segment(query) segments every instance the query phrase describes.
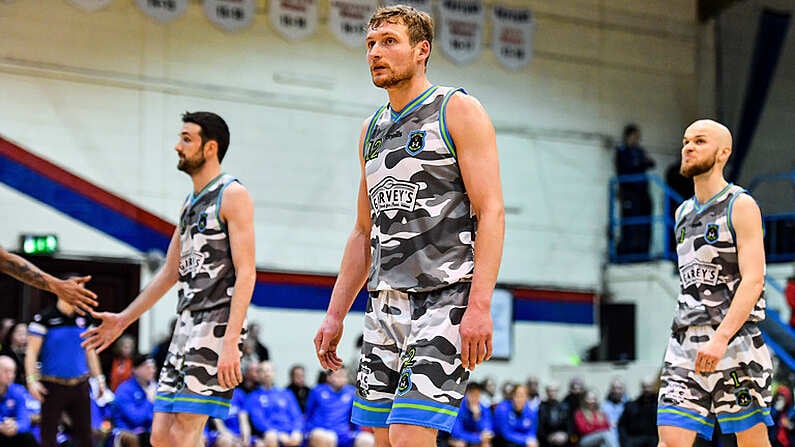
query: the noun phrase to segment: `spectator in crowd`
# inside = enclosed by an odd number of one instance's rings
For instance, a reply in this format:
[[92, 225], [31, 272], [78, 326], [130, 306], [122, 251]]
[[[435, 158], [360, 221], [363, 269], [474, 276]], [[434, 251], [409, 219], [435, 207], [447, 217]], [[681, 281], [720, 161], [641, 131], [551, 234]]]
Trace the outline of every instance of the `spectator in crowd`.
[[614, 439], [618, 439], [618, 422], [624, 410], [626, 399], [625, 386], [622, 380], [618, 378], [614, 378], [610, 383], [607, 395], [605, 400], [602, 404], [601, 408], [607, 417], [610, 424], [610, 429], [613, 435]]
[[5, 345], [5, 338], [8, 333], [15, 324], [17, 322], [12, 318], [6, 318], [8, 317], [0, 319], [0, 343], [3, 343], [0, 346], [0, 351]]
[[530, 408], [528, 401], [528, 393], [526, 385], [520, 384], [513, 387], [513, 391], [511, 397], [498, 404], [494, 411], [494, 425], [499, 444], [504, 447], [538, 447], [537, 435], [538, 421], [538, 414]]
[[539, 389], [539, 382], [538, 378], [534, 376], [531, 376], [527, 378], [526, 384], [528, 391], [528, 401], [530, 406], [533, 410], [537, 411], [541, 403], [541, 399]]
[[17, 322], [11, 326], [2, 342], [2, 349], [0, 349], [0, 355], [4, 355], [9, 357], [16, 363], [16, 375], [13, 382], [24, 386], [25, 382], [25, 358], [27, 346], [27, 337], [28, 333], [27, 324], [23, 322]]
[[327, 376], [327, 383], [320, 384], [311, 390], [308, 398], [306, 410], [306, 431], [310, 447], [374, 447], [374, 436], [370, 433], [361, 431], [350, 423], [350, 419], [355, 391], [353, 386], [347, 384], [347, 374], [344, 367], [331, 372]]
[[501, 398], [500, 402], [506, 401], [510, 401], [512, 398], [514, 390], [516, 386], [515, 382], [509, 381], [505, 381], [502, 385], [500, 390], [501, 394]]
[[150, 447], [149, 439], [151, 434], [156, 386], [154, 379], [156, 367], [153, 359], [145, 355], [137, 355], [131, 360], [132, 374], [131, 378], [119, 384], [115, 393], [115, 399], [111, 407], [112, 422], [115, 429], [113, 434], [118, 440], [116, 445], [127, 447]]
[[119, 385], [132, 377], [133, 373], [133, 358], [136, 348], [135, 338], [131, 335], [125, 334], [118, 339], [114, 345], [113, 351], [114, 355], [111, 365], [110, 372], [110, 388], [114, 393]]
[[618, 447], [618, 442], [611, 431], [609, 422], [606, 414], [601, 411], [596, 395], [593, 391], [589, 391], [584, 394], [580, 407], [575, 413], [575, 425], [579, 438], [579, 447]]
[[36, 447], [37, 443], [30, 431], [31, 425], [30, 415], [26, 407], [25, 389], [21, 385], [14, 383], [16, 372], [16, 365], [13, 359], [4, 355], [0, 355], [0, 445], [7, 446]]
[[795, 443], [793, 443], [793, 424], [791, 420], [791, 412], [793, 408], [793, 403], [792, 392], [789, 387], [779, 384], [773, 397], [771, 407], [771, 414], [774, 424], [768, 428], [769, 440], [772, 447], [792, 447]]
[[795, 328], [795, 271], [792, 276], [787, 279], [785, 290], [785, 296], [788, 304], [791, 310], [789, 323], [791, 327]]
[[449, 447], [491, 447], [491, 441], [494, 436], [494, 430], [490, 406], [481, 402], [481, 395], [482, 387], [479, 383], [472, 381], [467, 384], [464, 398], [456, 420], [452, 428], [449, 443]]
[[255, 340], [248, 338], [244, 338], [241, 343], [241, 361], [240, 359], [241, 370], [245, 369], [251, 364], [260, 364], [261, 359], [259, 357], [256, 352], [256, 347]]
[[246, 399], [245, 408], [250, 420], [252, 429], [258, 446], [265, 447], [291, 447], [300, 446], [303, 440], [303, 417], [297, 401], [291, 391], [274, 387], [274, 370], [270, 362], [265, 361], [260, 364], [261, 386], [250, 394]]
[[247, 395], [239, 386], [234, 389], [230, 405], [230, 410], [228, 415], [225, 419], [215, 418], [210, 419], [205, 434], [208, 446], [217, 447], [247, 447], [252, 445], [251, 427], [246, 407]]
[[497, 392], [497, 382], [493, 377], [489, 376], [482, 381], [483, 390], [482, 391], [482, 399], [492, 407], [492, 410], [501, 400]]
[[576, 410], [580, 408], [586, 390], [583, 379], [580, 377], [573, 377], [569, 382], [568, 389], [568, 393], [563, 400], [566, 404], [569, 410], [568, 431], [570, 435], [577, 435], [574, 417]]
[[248, 325], [248, 339], [252, 340], [254, 350], [260, 362], [270, 360], [269, 352], [265, 345], [262, 344], [259, 338], [261, 333], [260, 327], [259, 323], [253, 322]]
[[656, 423], [657, 415], [657, 377], [646, 377], [641, 384], [641, 393], [635, 400], [627, 402], [619, 422], [619, 430], [620, 446], [625, 447], [656, 447], [658, 443], [658, 435]]
[[[622, 144], [616, 147], [614, 162], [617, 176], [643, 174], [656, 165], [640, 145], [641, 134], [638, 125], [630, 124], [624, 127]], [[644, 217], [651, 215], [651, 200], [648, 189], [648, 180], [644, 179], [639, 181], [625, 182], [619, 183], [618, 197], [620, 201], [621, 218]], [[651, 233], [651, 222], [622, 225], [621, 230], [621, 238], [617, 248], [618, 254], [643, 254], [648, 253]]]
[[238, 386], [242, 391], [246, 397], [252, 392], [259, 388], [261, 381], [261, 371], [259, 363], [250, 362], [242, 368], [243, 382]]
[[567, 403], [559, 400], [559, 385], [554, 382], [550, 382], [545, 389], [547, 399], [540, 404], [539, 409], [539, 421], [537, 435], [539, 441], [540, 447], [563, 447], [569, 445], [571, 435], [569, 422], [571, 418], [571, 411]]
[[25, 360], [26, 365], [28, 390], [33, 397], [41, 402], [41, 447], [53, 447], [57, 445], [58, 426], [64, 412], [71, 421], [72, 438], [82, 446], [91, 445], [92, 439], [90, 400], [88, 378], [90, 373], [98, 382], [101, 396], [106, 386], [97, 355], [93, 349], [85, 350], [80, 346], [82, 341], [80, 334], [87, 329], [88, 323], [85, 317], [76, 314], [75, 307], [59, 297], [55, 305], [47, 308], [35, 316], [29, 326], [28, 342]]
[[298, 403], [302, 413], [305, 413], [306, 405], [310, 389], [305, 383], [305, 371], [303, 366], [299, 365], [293, 365], [290, 370], [289, 376], [290, 382], [287, 388], [293, 393]]

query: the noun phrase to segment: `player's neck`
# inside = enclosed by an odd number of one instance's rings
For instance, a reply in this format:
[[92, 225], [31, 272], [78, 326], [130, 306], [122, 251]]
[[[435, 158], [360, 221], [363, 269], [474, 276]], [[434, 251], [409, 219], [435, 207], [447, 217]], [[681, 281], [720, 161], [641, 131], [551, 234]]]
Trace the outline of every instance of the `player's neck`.
[[424, 74], [415, 76], [403, 83], [387, 89], [389, 97], [389, 101], [391, 109], [397, 112], [401, 111], [413, 100], [419, 96], [432, 85]]
[[717, 165], [708, 172], [700, 175], [693, 178], [694, 182], [695, 197], [699, 204], [704, 204], [725, 188], [728, 183], [723, 177], [722, 172]]
[[190, 175], [193, 183], [193, 188], [194, 194], [199, 194], [205, 186], [220, 175], [222, 171], [219, 163], [212, 163], [208, 161], [204, 165], [200, 170]]

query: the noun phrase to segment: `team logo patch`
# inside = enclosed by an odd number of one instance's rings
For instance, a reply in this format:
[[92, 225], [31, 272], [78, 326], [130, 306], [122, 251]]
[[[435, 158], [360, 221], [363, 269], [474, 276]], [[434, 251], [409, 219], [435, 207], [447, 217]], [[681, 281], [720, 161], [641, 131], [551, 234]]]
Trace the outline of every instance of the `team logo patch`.
[[405, 148], [408, 153], [413, 156], [417, 155], [424, 149], [425, 145], [425, 141], [427, 132], [423, 130], [414, 130], [409, 134], [409, 138]]
[[207, 227], [207, 223], [208, 215], [206, 212], [202, 212], [199, 216], [197, 223], [197, 229], [200, 233], [201, 232], [205, 231]]
[[687, 229], [683, 226], [680, 231], [677, 240], [679, 244], [683, 243], [685, 239], [686, 230]]
[[398, 383], [396, 393], [401, 396], [405, 395], [411, 389], [412, 383], [411, 379], [412, 375], [411, 367], [414, 365], [414, 357], [416, 353], [416, 349], [412, 346], [404, 355], [402, 361], [401, 374]]
[[417, 193], [419, 186], [414, 183], [398, 180], [391, 176], [385, 178], [370, 190], [369, 193], [372, 209], [377, 213], [394, 210], [413, 211], [415, 206]]
[[752, 404], [753, 400], [748, 389], [743, 388], [735, 391], [734, 394], [736, 398], [738, 406], [743, 407], [747, 407]]
[[367, 161], [371, 160], [376, 158], [379, 152], [383, 142], [380, 138], [374, 141], [372, 139], [368, 142], [365, 159]]
[[719, 224], [707, 224], [706, 230], [704, 236], [705, 241], [710, 244], [714, 244], [718, 240], [719, 236]]
[[683, 286], [685, 288], [695, 284], [703, 285], [703, 284], [715, 286], [717, 283], [719, 275], [719, 267], [716, 265], [697, 262], [692, 262], [680, 268], [680, 274]]
[[192, 251], [183, 255], [180, 259], [179, 270], [179, 274], [183, 276], [190, 275], [194, 275], [200, 271], [205, 261], [205, 256], [200, 252]]

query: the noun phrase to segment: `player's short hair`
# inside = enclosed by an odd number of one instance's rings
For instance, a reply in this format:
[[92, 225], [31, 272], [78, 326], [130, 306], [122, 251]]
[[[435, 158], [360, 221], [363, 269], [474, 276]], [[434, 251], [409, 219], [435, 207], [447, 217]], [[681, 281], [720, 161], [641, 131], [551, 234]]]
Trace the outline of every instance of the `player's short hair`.
[[[383, 23], [403, 24], [407, 26], [408, 30], [409, 42], [413, 46], [427, 39], [431, 49], [434, 35], [434, 25], [432, 17], [428, 14], [413, 7], [405, 5], [396, 5], [392, 6], [379, 8], [372, 16], [368, 24], [368, 29], [374, 28]], [[425, 62], [426, 66], [430, 57], [430, 51], [429, 55]]]
[[214, 113], [203, 111], [185, 112], [182, 116], [182, 123], [194, 123], [200, 127], [200, 134], [202, 147], [209, 141], [216, 141], [218, 148], [217, 152], [219, 164], [221, 163], [228, 149], [230, 138], [229, 129], [226, 122], [221, 117]]

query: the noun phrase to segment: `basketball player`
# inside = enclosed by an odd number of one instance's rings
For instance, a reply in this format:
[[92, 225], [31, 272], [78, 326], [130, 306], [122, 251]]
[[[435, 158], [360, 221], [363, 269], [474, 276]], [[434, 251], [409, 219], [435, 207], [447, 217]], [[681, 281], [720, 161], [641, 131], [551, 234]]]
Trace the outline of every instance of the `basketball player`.
[[27, 260], [0, 247], [0, 271], [26, 284], [52, 293], [56, 295], [67, 303], [85, 311], [90, 311], [92, 306], [97, 306], [96, 295], [84, 286], [91, 278], [90, 276], [62, 279], [56, 278], [42, 271]]
[[86, 332], [84, 345], [104, 350], [134, 321], [155, 303], [178, 281], [178, 322], [175, 329], [166, 362], [161, 372], [156, 396], [151, 440], [154, 447], [196, 446], [208, 417], [226, 418], [234, 387], [243, 381], [240, 366], [240, 346], [246, 311], [250, 301], [255, 279], [253, 204], [247, 190], [231, 176], [221, 171], [221, 164], [229, 144], [229, 129], [222, 118], [210, 112], [193, 112], [182, 115], [183, 126], [175, 149], [179, 157], [178, 168], [190, 175], [194, 189], [184, 202], [178, 227], [174, 233], [163, 265], [151, 282], [122, 313], [98, 313], [94, 315], [103, 321], [100, 326]]
[[504, 216], [495, 133], [489, 117], [479, 102], [460, 89], [431, 85], [425, 74], [433, 37], [433, 25], [430, 16], [411, 7], [401, 5], [379, 9], [370, 20], [366, 39], [367, 57], [373, 83], [387, 91], [390, 100], [362, 124], [359, 150], [362, 173], [357, 204], [357, 219], [345, 249], [340, 270], [325, 317], [314, 340], [319, 361], [324, 368], [338, 370], [343, 364], [336, 351], [343, 329], [343, 319], [366, 280], [370, 295], [365, 316], [364, 333], [352, 419], [355, 424], [374, 427], [378, 447], [433, 447], [438, 429], [449, 431], [455, 420], [471, 369], [492, 355], [492, 324], [489, 308], [502, 253]]
[[710, 120], [700, 120], [690, 125], [684, 133], [681, 168], [681, 174], [694, 180], [695, 195], [677, 208], [675, 229], [681, 289], [661, 379], [657, 421], [661, 447], [691, 447], [697, 434], [710, 440], [716, 421], [722, 433], [735, 433], [740, 447], [769, 446], [766, 425], [772, 425], [769, 407], [772, 363], [757, 323], [764, 318], [765, 299], [763, 294], [765, 263], [761, 214], [756, 202], [741, 187], [728, 183], [723, 176], [723, 169], [732, 151], [732, 136], [725, 126]]

